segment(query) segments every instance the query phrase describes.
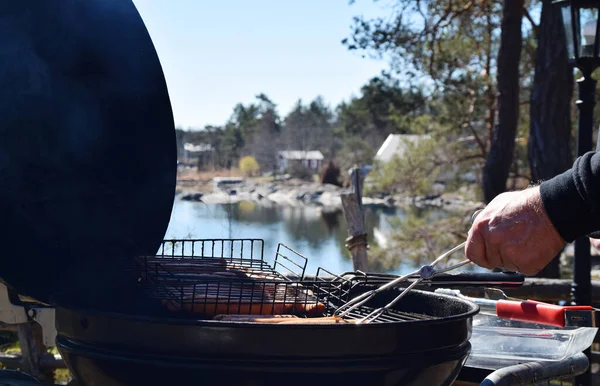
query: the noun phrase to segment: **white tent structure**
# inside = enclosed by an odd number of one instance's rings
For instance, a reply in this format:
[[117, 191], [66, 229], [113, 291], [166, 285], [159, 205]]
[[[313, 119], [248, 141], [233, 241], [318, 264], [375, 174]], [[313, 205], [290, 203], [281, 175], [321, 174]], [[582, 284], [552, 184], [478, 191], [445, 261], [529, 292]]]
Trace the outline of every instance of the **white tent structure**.
[[420, 142], [431, 138], [430, 135], [395, 134], [394, 134], [390, 134], [379, 149], [374, 157], [376, 161], [383, 162], [389, 162], [396, 154], [401, 157], [407, 149], [410, 143], [417, 147]]

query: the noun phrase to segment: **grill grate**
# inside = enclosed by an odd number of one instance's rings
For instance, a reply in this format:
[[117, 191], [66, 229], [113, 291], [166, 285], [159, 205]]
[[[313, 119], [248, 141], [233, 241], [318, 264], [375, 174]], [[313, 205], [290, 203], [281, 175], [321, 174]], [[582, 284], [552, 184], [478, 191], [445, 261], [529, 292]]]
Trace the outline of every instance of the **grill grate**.
[[167, 239], [162, 242], [157, 255], [161, 257], [181, 257], [185, 258], [200, 257], [243, 258], [253, 260], [262, 260], [264, 253], [264, 241], [259, 239]]
[[[262, 240], [248, 239], [200, 239], [196, 240], [165, 240], [156, 256], [141, 257], [136, 260], [136, 272], [139, 287], [146, 297], [157, 301], [174, 316], [189, 317], [199, 319], [212, 319], [221, 314], [262, 315], [293, 315], [299, 317], [323, 317], [332, 316], [336, 309], [347, 302], [352, 291], [363, 284], [358, 280], [349, 280], [319, 267], [315, 280], [304, 280], [305, 271], [308, 259], [285, 245], [279, 243], [272, 266], [264, 258], [264, 246]], [[391, 310], [378, 322], [382, 323], [433, 318], [429, 316]], [[350, 314], [347, 319], [361, 319], [374, 309], [363, 305]]]
[[[350, 275], [346, 273], [341, 276], [333, 273], [319, 266], [316, 276], [316, 280], [321, 283], [331, 283], [331, 285], [326, 287], [331, 293], [329, 295], [335, 309], [339, 308], [349, 300], [353, 290], [365, 284], [373, 284], [366, 279], [367, 275]], [[386, 310], [375, 322], [385, 323], [402, 321], [421, 320], [432, 320], [437, 318], [433, 316], [396, 310]], [[362, 319], [374, 311], [374, 308], [363, 305], [350, 312], [347, 317], [351, 319]]]
[[201, 318], [209, 319], [221, 314], [269, 315], [286, 314], [301, 316], [323, 316], [327, 310], [326, 304], [321, 302], [318, 296], [312, 291], [310, 283], [270, 280], [266, 281], [258, 280], [243, 281], [239, 279], [217, 279], [212, 281], [204, 280], [200, 282], [175, 285], [172, 281], [168, 284], [158, 283], [149, 285], [152, 294], [166, 306], [172, 312], [194, 315]]
[[236, 258], [201, 258], [171, 257], [167, 258], [155, 257], [140, 257], [137, 262], [143, 268], [139, 270], [146, 280], [174, 280], [177, 282], [193, 282], [199, 280], [214, 278], [248, 278], [289, 280], [283, 275], [271, 268], [271, 266], [262, 260], [252, 260]]
[[[165, 263], [166, 259], [187, 260], [192, 260], [191, 264], [206, 264], [205, 259], [210, 258], [220, 258], [231, 266], [240, 266], [246, 271], [255, 270], [257, 274], [266, 273], [276, 274], [280, 279], [288, 280], [289, 276], [300, 280], [304, 278], [308, 259], [301, 254], [283, 244], [279, 243], [273, 264], [269, 264], [264, 258], [264, 241], [259, 239], [191, 239], [187, 240], [171, 239], [162, 242], [156, 257], [146, 258], [145, 262]], [[282, 268], [286, 274], [280, 274], [276, 268]]]
[[[421, 314], [411, 313], [394, 310], [389, 310], [376, 319], [374, 323], [376, 322], [385, 323], [403, 321], [426, 320], [432, 320], [437, 318], [432, 316]], [[365, 317], [371, 313], [375, 309], [370, 307], [363, 306], [354, 310], [349, 313], [349, 318], [354, 319], [361, 319]]]

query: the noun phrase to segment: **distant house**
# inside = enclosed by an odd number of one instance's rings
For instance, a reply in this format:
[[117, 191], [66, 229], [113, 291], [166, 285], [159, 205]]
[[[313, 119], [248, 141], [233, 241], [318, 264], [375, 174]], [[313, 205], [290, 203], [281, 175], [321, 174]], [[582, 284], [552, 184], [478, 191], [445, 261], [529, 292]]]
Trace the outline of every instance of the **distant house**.
[[322, 153], [319, 150], [309, 151], [287, 150], [289, 151], [279, 151], [277, 160], [279, 172], [282, 172], [296, 164], [297, 165], [301, 165], [317, 172], [321, 169], [324, 157]]
[[420, 135], [398, 134], [390, 134], [386, 139], [377, 152], [375, 156], [375, 160], [383, 163], [391, 161], [394, 155], [398, 155], [401, 158], [408, 148], [409, 144], [411, 144], [416, 147], [420, 142], [431, 138], [431, 135]]
[[183, 147], [183, 156], [181, 162], [182, 164], [189, 165], [204, 166], [210, 163], [212, 159], [214, 152], [214, 148], [209, 144], [200, 143], [202, 144], [185, 143]]

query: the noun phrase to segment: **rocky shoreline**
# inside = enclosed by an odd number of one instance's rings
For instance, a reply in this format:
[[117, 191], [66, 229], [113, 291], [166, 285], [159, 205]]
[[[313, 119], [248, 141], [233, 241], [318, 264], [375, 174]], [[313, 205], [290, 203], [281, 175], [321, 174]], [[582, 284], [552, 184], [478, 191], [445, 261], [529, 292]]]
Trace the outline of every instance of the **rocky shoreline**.
[[[177, 194], [180, 200], [202, 202], [208, 204], [227, 204], [248, 201], [270, 205], [305, 206], [317, 206], [325, 210], [337, 211], [342, 209], [341, 195], [346, 189], [333, 185], [294, 180], [259, 182], [248, 181], [243, 179], [234, 179], [224, 182], [182, 182], [178, 184]], [[433, 207], [451, 210], [466, 210], [479, 208], [484, 205], [480, 202], [468, 200], [457, 194], [438, 193], [427, 196], [410, 197], [399, 195], [391, 195], [379, 197], [363, 197], [363, 205], [368, 206], [401, 207]]]

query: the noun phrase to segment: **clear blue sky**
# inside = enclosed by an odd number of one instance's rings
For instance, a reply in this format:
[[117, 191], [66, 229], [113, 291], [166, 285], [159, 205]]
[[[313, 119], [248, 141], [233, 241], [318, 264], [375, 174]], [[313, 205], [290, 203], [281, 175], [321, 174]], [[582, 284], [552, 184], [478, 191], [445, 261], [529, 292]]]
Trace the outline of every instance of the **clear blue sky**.
[[201, 128], [208, 124], [223, 125], [229, 117], [235, 104], [252, 102], [256, 94], [263, 92], [277, 104], [279, 113], [285, 116], [300, 97], [306, 103], [321, 94], [332, 107], [360, 91], [360, 87], [369, 79], [388, 67], [387, 62], [364, 58], [358, 53], [349, 51], [341, 43], [342, 39], [349, 36], [353, 16], [362, 15], [369, 17], [389, 14], [385, 1], [361, 0], [350, 6], [347, 0], [133, 0], [151, 35], [161, 61], [168, 85], [176, 126]]

